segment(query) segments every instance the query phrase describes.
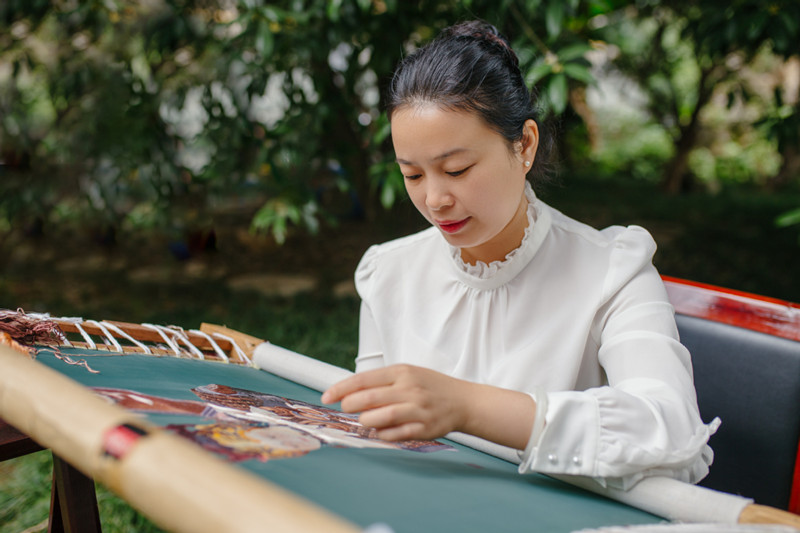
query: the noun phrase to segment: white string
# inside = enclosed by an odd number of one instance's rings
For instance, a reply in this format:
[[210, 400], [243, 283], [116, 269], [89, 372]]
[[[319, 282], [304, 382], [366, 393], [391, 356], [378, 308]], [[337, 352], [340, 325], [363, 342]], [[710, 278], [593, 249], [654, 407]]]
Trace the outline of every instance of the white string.
[[240, 359], [246, 361], [248, 365], [253, 366], [251, 359], [247, 355], [238, 345], [234, 339], [230, 337], [220, 333], [215, 332], [211, 334], [214, 335], [213, 336], [230, 342], [232, 346], [234, 351], [236, 352]]
[[180, 348], [175, 344], [163, 330], [167, 329], [162, 326], [154, 325], [156, 324], [143, 323], [142, 326], [152, 330], [156, 331], [173, 351], [178, 356], [182, 355]]
[[[89, 345], [94, 346], [94, 343], [80, 327], [80, 323], [82, 323], [83, 319], [79, 317], [62, 317], [53, 319], [57, 322], [68, 322], [76, 326], [84, 339]], [[40, 318], [44, 318], [46, 319], [50, 317], [49, 313], [32, 313], [31, 315]], [[62, 335], [64, 344], [69, 347], [74, 347], [73, 343], [64, 335]]]
[[191, 342], [186, 334], [183, 329], [176, 326], [171, 326], [167, 328], [167, 329], [175, 334], [178, 340], [184, 343], [188, 347], [190, 352], [203, 361], [205, 359], [204, 354], [195, 346]]
[[219, 346], [213, 338], [206, 333], [200, 330], [193, 329], [188, 332], [194, 334], [204, 337], [210, 344], [217, 355], [225, 362], [230, 362], [230, 361], [227, 355]]
[[116, 350], [116, 351], [121, 352], [123, 351], [121, 346], [116, 340], [110, 332], [104, 325], [99, 322], [95, 320], [88, 320], [84, 323], [93, 325], [99, 328], [105, 338], [107, 344], [112, 344]]
[[[152, 355], [153, 353], [150, 347], [137, 340], [115, 324], [107, 321], [85, 320], [78, 317], [63, 317], [57, 320], [69, 322], [73, 324], [90, 349], [97, 349], [97, 345], [82, 326], [82, 324], [92, 325], [100, 329], [107, 343], [112, 344], [119, 352], [124, 353], [124, 349], [115, 338], [112, 331], [141, 349], [145, 354]], [[191, 342], [185, 330], [176, 326], [167, 327], [149, 323], [142, 323], [141, 326], [156, 332], [168, 346], [176, 356], [183, 356], [185, 352], [176, 341], [183, 343], [195, 357], [205, 360], [205, 354]], [[238, 359], [253, 367], [253, 361], [232, 337], [214, 331], [211, 335], [199, 330], [189, 330], [189, 333], [201, 336], [207, 340], [218, 357], [225, 362], [231, 362], [230, 358], [214, 339], [215, 338], [224, 340], [230, 343]], [[71, 342], [65, 338], [66, 345], [72, 346]]]
[[82, 327], [80, 323], [76, 322], [75, 321], [75, 325], [81, 335], [84, 339], [88, 345], [90, 349], [96, 349], [97, 347], [92, 339]]
[[101, 322], [107, 327], [120, 335], [137, 346], [142, 349], [145, 354], [152, 355], [150, 348], [146, 345], [138, 341], [116, 325], [110, 322], [105, 321]]

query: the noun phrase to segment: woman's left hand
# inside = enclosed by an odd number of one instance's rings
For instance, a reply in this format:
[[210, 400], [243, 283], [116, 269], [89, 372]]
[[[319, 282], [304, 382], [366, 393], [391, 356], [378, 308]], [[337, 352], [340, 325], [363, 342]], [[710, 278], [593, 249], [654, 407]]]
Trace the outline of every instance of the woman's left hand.
[[324, 403], [341, 402], [342, 410], [349, 413], [361, 412], [359, 420], [363, 425], [378, 429], [378, 437], [387, 440], [432, 439], [441, 437], [452, 431], [460, 431], [468, 423], [470, 398], [469, 390], [474, 384], [448, 376], [432, 370], [409, 365], [394, 365], [357, 374], [332, 386], [321, 398]]

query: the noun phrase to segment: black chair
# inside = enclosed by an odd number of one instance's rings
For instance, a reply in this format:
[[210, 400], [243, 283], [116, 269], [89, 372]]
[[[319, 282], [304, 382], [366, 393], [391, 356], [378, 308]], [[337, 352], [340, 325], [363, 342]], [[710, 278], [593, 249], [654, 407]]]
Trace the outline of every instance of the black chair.
[[692, 353], [695, 382], [701, 414], [706, 423], [718, 416], [723, 423], [710, 441], [715, 457], [710, 473], [700, 484], [707, 487], [752, 498], [759, 504], [798, 511], [790, 508], [800, 437], [800, 342], [748, 329], [684, 314], [677, 305], [676, 318], [682, 342]]

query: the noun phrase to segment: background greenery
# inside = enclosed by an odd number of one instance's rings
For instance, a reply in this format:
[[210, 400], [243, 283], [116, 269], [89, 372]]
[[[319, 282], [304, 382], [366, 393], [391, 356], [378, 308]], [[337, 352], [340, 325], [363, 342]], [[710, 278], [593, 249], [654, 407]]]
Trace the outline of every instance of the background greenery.
[[[351, 366], [357, 338], [358, 303], [349, 280], [365, 247], [421, 228], [423, 223], [405, 198], [382, 111], [383, 91], [396, 60], [456, 20], [480, 17], [496, 24], [512, 41], [547, 117], [559, 126], [560, 178], [538, 191], [546, 202], [591, 225], [640, 224], [651, 230], [660, 246], [654, 261], [662, 273], [800, 302], [798, 225], [800, 221], [800, 56], [800, 4], [794, 1], [713, 0], [474, 0], [470, 1], [322, 0], [267, 2], [256, 0], [5, 0], [0, 11], [0, 306], [71, 316], [196, 327], [201, 322], [217, 322], [342, 366]], [[49, 498], [49, 460], [46, 452], [0, 464], [0, 531], [44, 530]], [[158, 530], [104, 490], [100, 493], [105, 531]], [[272, 289], [238, 283], [253, 274], [279, 277]], [[304, 290], [282, 291], [300, 279]]]
[[468, 1], [316, 0], [275, 2], [222, 0], [76, 1], [9, 0], [0, 7], [0, 118], [4, 193], [0, 202], [0, 231], [26, 226], [34, 230], [91, 226], [105, 240], [121, 240], [148, 228], [183, 238], [218, 228], [227, 209], [248, 204], [252, 229], [269, 233], [281, 243], [296, 225], [312, 231], [342, 215], [374, 218], [380, 206], [391, 207], [402, 194], [402, 181], [393, 161], [381, 98], [398, 58], [458, 19], [481, 17], [495, 24], [512, 40], [529, 83], [537, 89], [544, 112], [560, 120], [565, 174], [590, 165], [594, 174], [653, 180], [673, 194], [697, 186], [712, 190], [743, 182], [773, 189], [796, 184], [800, 166], [797, 74], [800, 27], [800, 4], [791, 0], [759, 1], [682, 0], [677, 2], [605, 0], [472, 0]]

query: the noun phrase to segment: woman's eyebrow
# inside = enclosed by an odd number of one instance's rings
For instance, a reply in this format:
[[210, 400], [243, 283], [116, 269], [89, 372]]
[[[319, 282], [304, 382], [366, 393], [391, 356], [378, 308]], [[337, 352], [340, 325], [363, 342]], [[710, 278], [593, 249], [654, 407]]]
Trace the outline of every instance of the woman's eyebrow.
[[[471, 151], [466, 148], [455, 148], [437, 156], [431, 159], [431, 161], [437, 161], [445, 159], [454, 155]], [[409, 165], [413, 165], [416, 163], [399, 158], [396, 158], [396, 162], [399, 164]]]

